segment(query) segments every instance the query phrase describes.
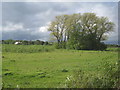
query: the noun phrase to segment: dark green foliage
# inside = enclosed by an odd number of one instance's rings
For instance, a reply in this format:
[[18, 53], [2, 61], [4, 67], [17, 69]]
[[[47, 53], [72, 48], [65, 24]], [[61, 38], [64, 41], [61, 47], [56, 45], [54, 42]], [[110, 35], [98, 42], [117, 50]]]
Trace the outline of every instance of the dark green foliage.
[[54, 43], [55, 48], [58, 49], [66, 49], [66, 42], [61, 42], [63, 43]]
[[37, 72], [38, 74], [36, 75], [40, 78], [42, 78], [46, 77], [46, 72]]
[[23, 40], [22, 45], [28, 45], [28, 41], [24, 41]]
[[5, 58], [3, 55], [2, 58]]
[[[44, 42], [44, 45], [48, 45], [49, 44], [46, 40], [46, 42]], [[42, 43], [42, 45], [43, 45], [43, 44]]]
[[69, 49], [82, 50], [106, 50], [107, 46], [102, 42], [100, 42], [96, 39], [95, 35], [92, 35], [90, 34], [83, 37], [79, 35], [77, 35], [77, 36], [73, 34], [69, 40], [68, 40], [67, 44], [67, 48]]
[[71, 33], [70, 36], [70, 37], [67, 43], [67, 48], [70, 49], [80, 50], [81, 48], [81, 42], [80, 44], [81, 40], [80, 41], [81, 37], [82, 36], [80, 36], [78, 31], [75, 31]]
[[2, 40], [2, 44], [14, 44], [15, 42], [15, 40], [10, 39], [8, 40]]
[[106, 45], [102, 42], [97, 45], [97, 50], [106, 50], [107, 49], [107, 45]]
[[68, 72], [68, 70], [67, 69], [63, 69], [62, 72]]
[[5, 76], [9, 75], [13, 75], [14, 74], [10, 71], [6, 71], [4, 74]]

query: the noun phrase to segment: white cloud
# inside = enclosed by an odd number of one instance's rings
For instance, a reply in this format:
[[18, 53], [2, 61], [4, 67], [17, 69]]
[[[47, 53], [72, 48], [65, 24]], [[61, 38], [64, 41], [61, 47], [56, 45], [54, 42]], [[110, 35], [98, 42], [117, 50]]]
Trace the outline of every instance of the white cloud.
[[47, 22], [45, 26], [38, 27], [38, 30], [35, 31], [39, 32], [44, 33], [49, 33], [48, 29], [51, 22], [49, 22], [51, 21]]
[[113, 7], [114, 6], [111, 7], [104, 4], [99, 3], [101, 4], [89, 3], [84, 4], [86, 3], [82, 4], [80, 4], [80, 8], [76, 9], [76, 12], [79, 13], [86, 13], [87, 12], [96, 13], [97, 16], [103, 16], [108, 17], [111, 21], [115, 21], [114, 20], [117, 15], [116, 14], [118, 13], [114, 13], [115, 9], [117, 12], [117, 5]]
[[2, 28], [3, 31], [10, 31], [19, 30], [23, 30], [23, 24], [20, 23], [14, 24], [10, 22], [6, 22], [8, 23], [4, 26]]
[[43, 27], [39, 27], [39, 32], [44, 32], [44, 33], [48, 31], [47, 28], [48, 30], [48, 26], [41, 26]]

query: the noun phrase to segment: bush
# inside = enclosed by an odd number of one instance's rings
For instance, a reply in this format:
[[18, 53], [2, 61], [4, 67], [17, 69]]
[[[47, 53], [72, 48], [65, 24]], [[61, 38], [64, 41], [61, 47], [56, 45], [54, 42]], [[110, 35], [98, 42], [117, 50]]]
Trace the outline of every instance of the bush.
[[107, 45], [106, 45], [102, 42], [96, 46], [99, 47], [95, 49], [99, 50], [106, 50], [107, 49]]
[[58, 43], [54, 43], [54, 47], [57, 49], [60, 49], [60, 47]]
[[71, 40], [68, 40], [66, 45], [67, 49], [71, 49], [80, 50], [106, 50], [107, 46], [107, 44], [106, 46], [103, 42], [99, 42], [99, 40], [98, 40], [94, 37], [90, 35], [86, 35], [88, 36], [80, 37], [79, 36], [79, 40], [74, 39], [76, 40], [72, 39], [76, 36], [72, 36], [74, 37], [69, 39]]
[[63, 43], [54, 43], [55, 48], [58, 49], [66, 49], [66, 42], [61, 42]]

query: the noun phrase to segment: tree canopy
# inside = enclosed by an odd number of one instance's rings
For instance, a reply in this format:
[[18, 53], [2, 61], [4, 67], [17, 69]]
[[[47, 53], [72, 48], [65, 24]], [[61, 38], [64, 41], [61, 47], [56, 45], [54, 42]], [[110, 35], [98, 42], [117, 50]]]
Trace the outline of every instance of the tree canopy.
[[56, 38], [57, 42], [57, 47], [60, 48], [78, 49], [82, 49], [99, 50], [104, 50], [106, 48], [105, 44], [100, 41], [106, 40], [108, 36], [106, 35], [110, 32], [114, 30], [114, 23], [110, 21], [109, 20], [107, 17], [100, 17], [98, 16], [94, 13], [86, 13], [82, 14], [78, 13], [79, 14], [66, 15], [56, 16], [55, 20], [51, 22], [50, 26], [49, 26], [48, 30], [52, 32], [50, 33]]

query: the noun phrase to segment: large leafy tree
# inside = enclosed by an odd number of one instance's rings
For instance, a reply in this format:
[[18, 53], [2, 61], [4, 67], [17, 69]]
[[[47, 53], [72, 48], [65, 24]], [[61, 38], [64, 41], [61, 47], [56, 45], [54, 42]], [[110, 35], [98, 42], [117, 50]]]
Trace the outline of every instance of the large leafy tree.
[[52, 22], [51, 23], [48, 30], [51, 31], [52, 34], [56, 39], [58, 43], [59, 44], [60, 44], [64, 41], [65, 43], [66, 39], [66, 28], [65, 24], [68, 17], [66, 16], [68, 15], [62, 15], [60, 16], [56, 16], [55, 20]]
[[68, 47], [75, 49], [102, 49], [99, 47], [104, 47], [105, 49], [104, 44], [103, 44], [100, 42], [106, 39], [108, 33], [112, 31], [113, 31], [114, 27], [114, 23], [110, 22], [107, 17], [99, 17], [94, 13], [86, 13], [82, 14], [78, 13], [80, 14], [65, 15], [57, 16], [55, 20], [51, 22], [51, 25], [50, 25], [48, 30], [52, 33], [54, 37], [56, 37], [58, 44], [64, 45], [62, 43], [64, 42], [68, 44], [64, 44]]

